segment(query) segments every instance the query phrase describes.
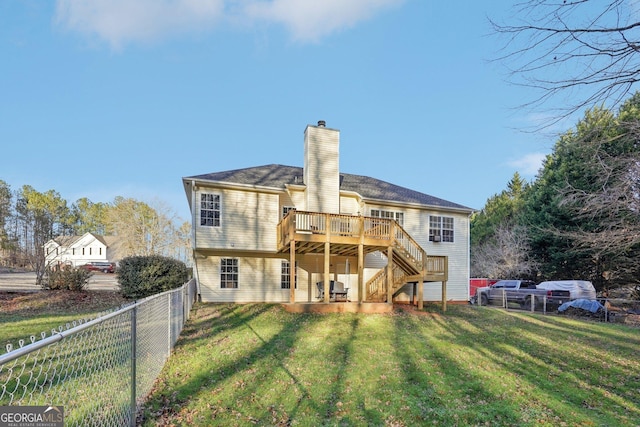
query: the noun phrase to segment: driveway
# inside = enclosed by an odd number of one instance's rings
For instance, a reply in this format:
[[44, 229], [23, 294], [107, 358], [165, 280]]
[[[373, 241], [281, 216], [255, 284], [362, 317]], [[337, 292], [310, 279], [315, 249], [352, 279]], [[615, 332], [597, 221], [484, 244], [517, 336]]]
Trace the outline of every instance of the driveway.
[[[0, 291], [37, 291], [41, 289], [40, 287], [35, 285], [36, 277], [36, 273], [0, 273]], [[94, 273], [90, 279], [88, 285], [85, 289], [92, 290], [119, 290], [116, 274], [108, 274], [97, 272]]]

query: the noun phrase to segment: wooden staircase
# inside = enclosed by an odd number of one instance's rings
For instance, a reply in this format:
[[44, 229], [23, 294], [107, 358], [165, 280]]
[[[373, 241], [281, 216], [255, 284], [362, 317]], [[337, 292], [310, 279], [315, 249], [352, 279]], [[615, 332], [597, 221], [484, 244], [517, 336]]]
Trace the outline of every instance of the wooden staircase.
[[[292, 264], [297, 262], [296, 256], [303, 259], [308, 255], [320, 255], [324, 257], [321, 267], [308, 265], [304, 269], [309, 272], [329, 274], [337, 272], [331, 269], [330, 257], [335, 256], [354, 259], [363, 266], [365, 255], [378, 252], [387, 257], [390, 268], [384, 268], [366, 283], [360, 282], [363, 278], [359, 272], [359, 284], [363, 287], [362, 292], [358, 292], [360, 302], [390, 302], [405, 283], [442, 282], [444, 290], [448, 275], [448, 262], [446, 256], [427, 256], [425, 251], [394, 219], [350, 215], [300, 211], [291, 210], [277, 225], [277, 255], [286, 254]], [[295, 303], [295, 289], [291, 288], [290, 301]], [[419, 308], [421, 304], [422, 288], [418, 288]], [[292, 276], [291, 281], [296, 279]]]
[[426, 255], [425, 251], [405, 232], [397, 222], [394, 226], [394, 240], [390, 246], [391, 252], [391, 282], [388, 286], [388, 272], [387, 268], [383, 268], [366, 283], [366, 300], [373, 302], [387, 302], [389, 294], [388, 287], [391, 286], [391, 297], [395, 296], [398, 291], [407, 283], [413, 281], [422, 283], [424, 276], [424, 271]]

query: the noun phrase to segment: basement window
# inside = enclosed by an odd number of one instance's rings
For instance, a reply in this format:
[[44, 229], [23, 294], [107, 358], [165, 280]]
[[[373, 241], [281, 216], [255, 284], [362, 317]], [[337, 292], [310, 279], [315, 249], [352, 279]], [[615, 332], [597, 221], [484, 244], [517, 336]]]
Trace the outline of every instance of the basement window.
[[[281, 289], [291, 289], [290, 282], [290, 261], [283, 260], [281, 266]], [[295, 287], [297, 290], [297, 261], [296, 263], [296, 270], [294, 273]]]
[[238, 259], [230, 258], [222, 258], [220, 268], [220, 278], [221, 288], [226, 289], [230, 288], [233, 289], [238, 288]]

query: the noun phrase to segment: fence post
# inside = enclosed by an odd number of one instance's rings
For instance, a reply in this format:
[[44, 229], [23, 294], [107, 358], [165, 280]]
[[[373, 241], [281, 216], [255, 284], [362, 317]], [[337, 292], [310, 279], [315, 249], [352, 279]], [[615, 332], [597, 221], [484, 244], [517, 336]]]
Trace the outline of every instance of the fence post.
[[136, 427], [137, 406], [136, 399], [137, 363], [137, 304], [135, 304], [131, 312], [131, 384], [131, 395], [130, 400], [131, 410], [130, 427]]
[[168, 301], [167, 324], [168, 328], [168, 337], [166, 358], [167, 360], [170, 354], [171, 354], [172, 342], [172, 314], [171, 310], [172, 304], [172, 300], [173, 292], [169, 292], [165, 295], [167, 295]]
[[531, 305], [530, 310], [532, 313], [535, 312], [535, 306], [536, 302], [535, 298], [535, 294], [531, 294]]

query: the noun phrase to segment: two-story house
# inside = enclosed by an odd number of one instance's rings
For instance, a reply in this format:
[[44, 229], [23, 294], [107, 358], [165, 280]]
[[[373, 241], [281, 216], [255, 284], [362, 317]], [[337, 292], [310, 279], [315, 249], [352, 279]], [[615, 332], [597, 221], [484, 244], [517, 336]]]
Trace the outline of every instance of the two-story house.
[[60, 236], [45, 243], [44, 249], [46, 265], [50, 266], [61, 265], [69, 265], [76, 267], [92, 262], [105, 262], [109, 261], [114, 262], [117, 258], [117, 246], [118, 238], [115, 236], [102, 236], [88, 232], [80, 236]]
[[370, 177], [341, 173], [339, 167], [340, 131], [320, 123], [307, 126], [304, 133], [304, 167], [285, 166], [276, 164], [184, 177], [183, 184], [191, 210], [195, 271], [202, 302], [330, 302], [333, 283], [339, 282], [349, 289], [346, 300], [360, 303], [369, 302], [416, 301], [421, 308], [423, 301], [467, 301], [469, 281], [469, 220], [473, 209]]

